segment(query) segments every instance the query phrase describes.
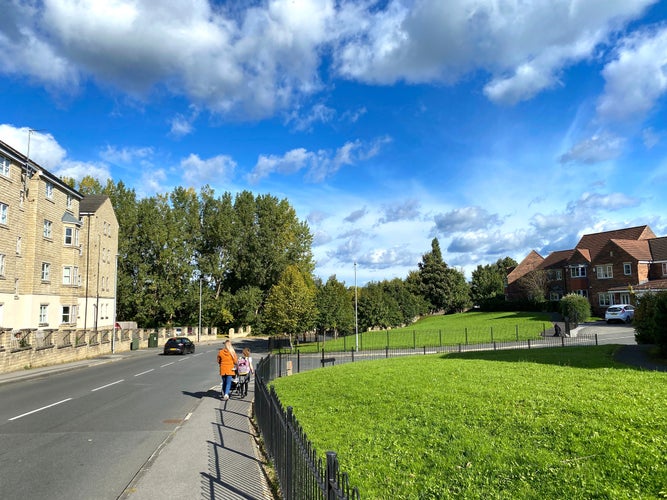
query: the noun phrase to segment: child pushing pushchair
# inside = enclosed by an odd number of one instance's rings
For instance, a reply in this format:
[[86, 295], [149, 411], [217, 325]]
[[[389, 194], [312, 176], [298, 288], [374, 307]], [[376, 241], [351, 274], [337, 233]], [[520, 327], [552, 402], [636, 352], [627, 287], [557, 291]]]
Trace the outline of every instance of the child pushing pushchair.
[[236, 373], [232, 381], [232, 385], [231, 390], [237, 395], [244, 398], [248, 392], [248, 387], [251, 374], [254, 374], [254, 368], [252, 364], [252, 359], [250, 355], [250, 350], [244, 347], [242, 355], [238, 359], [235, 368]]

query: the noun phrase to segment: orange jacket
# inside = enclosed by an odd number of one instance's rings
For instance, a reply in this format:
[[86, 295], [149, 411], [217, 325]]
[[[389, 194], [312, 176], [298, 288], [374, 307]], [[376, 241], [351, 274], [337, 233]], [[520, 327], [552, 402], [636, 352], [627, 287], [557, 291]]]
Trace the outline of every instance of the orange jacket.
[[217, 358], [220, 368], [220, 375], [235, 375], [235, 368], [237, 357], [232, 355], [225, 347], [219, 350]]

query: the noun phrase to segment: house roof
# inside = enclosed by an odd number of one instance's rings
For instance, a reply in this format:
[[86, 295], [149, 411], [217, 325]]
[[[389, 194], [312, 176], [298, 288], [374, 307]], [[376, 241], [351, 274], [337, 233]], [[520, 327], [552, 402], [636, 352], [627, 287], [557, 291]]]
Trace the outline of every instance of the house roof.
[[646, 225], [629, 228], [609, 231], [584, 235], [576, 246], [577, 249], [588, 249], [590, 252], [590, 261], [595, 260], [597, 256], [604, 246], [612, 239], [629, 240], [648, 240], [646, 239], [657, 238], [650, 228]]
[[658, 262], [667, 261], [667, 237], [661, 237], [659, 238], [655, 238], [648, 241], [649, 246], [650, 250], [653, 260]]
[[79, 207], [80, 214], [88, 214], [96, 212], [109, 197], [105, 195], [86, 195], [81, 201]]
[[542, 269], [547, 269], [553, 267], [564, 267], [568, 261], [575, 251], [573, 248], [569, 250], [556, 251], [549, 254], [543, 261], [539, 267]]
[[532, 250], [508, 275], [507, 277], [508, 285], [516, 281], [528, 273], [540, 267], [541, 264], [545, 259], [534, 250]]
[[641, 240], [637, 241], [631, 240], [624, 240], [612, 239], [611, 242], [615, 244], [635, 259], [639, 261], [648, 261], [652, 260], [649, 244], [649, 240]]
[[[656, 280], [653, 280], [642, 283], [643, 284], [632, 285], [632, 289], [636, 292], [657, 291], [667, 290], [667, 279], [660, 279]], [[622, 286], [618, 287], [610, 288], [609, 291], [623, 291], [628, 290], [628, 286]]]

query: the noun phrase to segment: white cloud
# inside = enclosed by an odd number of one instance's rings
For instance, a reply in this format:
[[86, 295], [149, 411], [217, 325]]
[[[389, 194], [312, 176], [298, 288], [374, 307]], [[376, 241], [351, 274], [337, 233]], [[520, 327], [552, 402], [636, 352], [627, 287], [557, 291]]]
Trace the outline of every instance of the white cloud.
[[625, 143], [625, 139], [608, 133], [600, 133], [592, 136], [575, 145], [566, 153], [560, 156], [559, 161], [563, 164], [579, 162], [587, 164], [592, 164], [612, 160], [621, 155]]
[[640, 117], [649, 112], [659, 98], [664, 95], [667, 90], [667, 28], [663, 24], [659, 29], [642, 31], [628, 36], [619, 46], [615, 60], [607, 64], [603, 71], [603, 75], [606, 81], [604, 94], [598, 102], [597, 111], [600, 116], [607, 119], [624, 119], [636, 116]]
[[126, 165], [131, 164], [136, 161], [144, 162], [145, 160], [150, 158], [154, 155], [154, 151], [152, 147], [127, 147], [119, 148], [108, 144], [105, 149], [101, 151], [100, 155], [106, 162]]
[[200, 186], [207, 184], [218, 185], [231, 178], [236, 167], [236, 162], [230, 157], [226, 155], [220, 155], [207, 159], [201, 159], [197, 154], [191, 154], [180, 162], [180, 166], [183, 171], [183, 180], [190, 186]]
[[407, 220], [414, 220], [420, 216], [420, 204], [418, 200], [414, 199], [403, 201], [402, 203], [396, 202], [384, 205], [382, 210], [384, 214], [379, 221], [381, 223], [386, 223]]
[[435, 226], [432, 232], [437, 235], [447, 235], [453, 232], [468, 231], [487, 228], [500, 225], [501, 221], [498, 215], [494, 214], [490, 214], [483, 208], [476, 206], [471, 206], [452, 210], [446, 213], [435, 215], [434, 218]]

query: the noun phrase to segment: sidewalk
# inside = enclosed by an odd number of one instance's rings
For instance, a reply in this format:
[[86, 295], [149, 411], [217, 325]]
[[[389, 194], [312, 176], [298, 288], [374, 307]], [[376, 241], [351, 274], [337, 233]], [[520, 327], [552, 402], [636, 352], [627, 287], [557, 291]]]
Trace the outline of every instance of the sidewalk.
[[[256, 443], [255, 434], [250, 418], [254, 396], [254, 380], [251, 376], [247, 397], [232, 396], [227, 402], [220, 399], [220, 384], [193, 395], [199, 398], [199, 402], [195, 408], [151, 456], [119, 498], [133, 500], [166, 498], [215, 500], [222, 499], [270, 500], [274, 498], [268, 485], [262, 465], [262, 458]], [[146, 350], [138, 350], [58, 365], [0, 374], [0, 384], [46, 376], [50, 374], [77, 369], [120, 360], [129, 356], [138, 356], [152, 353]]]

